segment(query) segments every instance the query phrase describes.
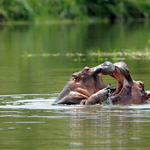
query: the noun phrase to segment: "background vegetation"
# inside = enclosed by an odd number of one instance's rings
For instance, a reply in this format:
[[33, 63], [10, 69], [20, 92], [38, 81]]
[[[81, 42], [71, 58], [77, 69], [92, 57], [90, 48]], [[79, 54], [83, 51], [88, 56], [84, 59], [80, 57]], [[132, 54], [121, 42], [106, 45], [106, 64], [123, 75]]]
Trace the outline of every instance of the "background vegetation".
[[150, 0], [0, 0], [0, 22], [9, 21], [18, 21], [22, 20], [24, 21], [33, 20], [31, 21], [40, 20], [62, 19], [77, 19], [94, 18], [98, 18], [108, 20], [112, 22], [116, 20], [122, 20], [124, 21], [137, 19], [141, 21], [150, 19]]

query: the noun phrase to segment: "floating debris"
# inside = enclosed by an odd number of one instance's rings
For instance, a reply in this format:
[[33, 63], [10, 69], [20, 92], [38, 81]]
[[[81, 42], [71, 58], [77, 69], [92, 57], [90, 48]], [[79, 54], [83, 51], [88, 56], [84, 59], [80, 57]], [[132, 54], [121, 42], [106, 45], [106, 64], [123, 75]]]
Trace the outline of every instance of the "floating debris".
[[126, 52], [128, 51], [121, 52], [122, 51], [118, 52], [97, 52], [99, 53], [94, 52], [90, 53], [91, 56], [106, 57], [115, 57], [111, 59], [116, 60], [116, 59], [119, 60], [125, 60], [125, 59], [130, 57], [130, 58], [134, 59], [138, 59], [136, 60], [144, 58], [150, 59], [150, 53], [149, 51], [145, 51], [141, 52], [142, 51]]
[[125, 60], [126, 58], [130, 58], [139, 60], [144, 58], [145, 59], [150, 59], [150, 53], [149, 49], [147, 49], [143, 51], [138, 51], [124, 50], [116, 52], [117, 51], [109, 52], [104, 52], [99, 50], [98, 52], [81, 53], [68, 53], [64, 54], [58, 53], [49, 54], [51, 53], [35, 54], [28, 54], [25, 50], [24, 53], [23, 57], [57, 57], [61, 56], [72, 57], [77, 57], [72, 60], [76, 61], [80, 60], [81, 57], [83, 57], [81, 60], [85, 61], [86, 59], [84, 57], [88, 56], [89, 58], [89, 56], [94, 57], [98, 57], [98, 59], [108, 59], [108, 57], [111, 57], [113, 61], [114, 60]]
[[76, 53], [76, 55], [81, 57], [82, 56], [86, 54], [81, 53]]
[[52, 54], [52, 56], [56, 57], [60, 56], [60, 53], [55, 53], [57, 54]]
[[67, 55], [68, 57], [71, 56], [71, 57], [75, 55], [76, 54], [70, 53], [66, 53], [66, 57]]

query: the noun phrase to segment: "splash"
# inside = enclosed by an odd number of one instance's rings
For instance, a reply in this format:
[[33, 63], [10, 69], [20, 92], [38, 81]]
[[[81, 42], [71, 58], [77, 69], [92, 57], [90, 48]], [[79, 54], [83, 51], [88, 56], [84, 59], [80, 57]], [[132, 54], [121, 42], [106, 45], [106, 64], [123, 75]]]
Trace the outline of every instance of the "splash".
[[111, 91], [112, 90], [108, 89], [108, 96], [106, 100], [102, 103], [104, 105], [108, 105], [112, 106], [113, 105], [112, 101], [110, 97], [111, 95]]

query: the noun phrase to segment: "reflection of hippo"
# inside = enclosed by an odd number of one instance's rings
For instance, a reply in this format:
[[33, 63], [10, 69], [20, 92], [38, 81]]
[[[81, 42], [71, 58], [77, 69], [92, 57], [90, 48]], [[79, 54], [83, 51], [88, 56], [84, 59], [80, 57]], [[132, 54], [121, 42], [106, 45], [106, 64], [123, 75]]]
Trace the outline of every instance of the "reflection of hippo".
[[86, 67], [81, 71], [73, 74], [71, 79], [70, 80], [66, 85], [62, 91], [59, 95], [54, 103], [55, 104], [85, 104], [87, 105], [99, 103], [102, 101], [106, 100], [108, 96], [108, 91], [109, 91], [106, 85], [103, 81], [101, 77], [104, 74], [112, 74], [115, 68], [110, 62], [105, 62], [103, 64], [93, 68]]
[[141, 81], [134, 81], [131, 76], [128, 69], [126, 64], [123, 62], [119, 62], [114, 64], [109, 64], [115, 66], [115, 69], [113, 73], [109, 75], [111, 76], [118, 80], [118, 84], [116, 90], [110, 97], [114, 105], [115, 104], [141, 104], [145, 102], [150, 96], [150, 94], [147, 94], [144, 89], [144, 83]]

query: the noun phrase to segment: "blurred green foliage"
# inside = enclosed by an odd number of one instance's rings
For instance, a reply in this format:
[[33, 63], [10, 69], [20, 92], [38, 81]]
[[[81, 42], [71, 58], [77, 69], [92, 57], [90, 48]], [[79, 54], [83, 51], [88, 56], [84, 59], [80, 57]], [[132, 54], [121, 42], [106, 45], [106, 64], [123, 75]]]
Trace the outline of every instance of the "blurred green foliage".
[[150, 17], [150, 0], [0, 0], [0, 21], [7, 21], [16, 20], [14, 21], [23, 20], [40, 20], [61, 19], [63, 18], [68, 19], [72, 19], [95, 18], [106, 19], [110, 21], [121, 20], [125, 21], [130, 20], [140, 19], [141, 20], [149, 19]]

